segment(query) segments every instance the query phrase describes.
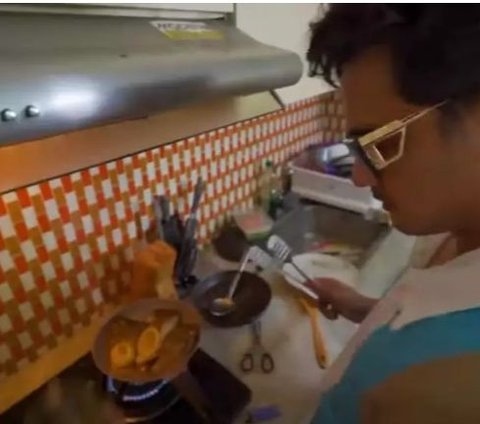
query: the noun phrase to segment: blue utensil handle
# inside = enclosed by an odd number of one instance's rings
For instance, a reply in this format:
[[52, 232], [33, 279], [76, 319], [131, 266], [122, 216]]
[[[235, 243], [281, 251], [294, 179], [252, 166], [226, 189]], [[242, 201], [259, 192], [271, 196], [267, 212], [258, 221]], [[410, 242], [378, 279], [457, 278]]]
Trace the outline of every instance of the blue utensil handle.
[[254, 359], [252, 354], [250, 353], [246, 353], [243, 357], [240, 363], [240, 367], [243, 372], [250, 372], [253, 370], [254, 366]]
[[269, 353], [263, 353], [261, 357], [261, 368], [263, 372], [268, 374], [274, 371], [275, 366], [274, 361], [272, 357]]

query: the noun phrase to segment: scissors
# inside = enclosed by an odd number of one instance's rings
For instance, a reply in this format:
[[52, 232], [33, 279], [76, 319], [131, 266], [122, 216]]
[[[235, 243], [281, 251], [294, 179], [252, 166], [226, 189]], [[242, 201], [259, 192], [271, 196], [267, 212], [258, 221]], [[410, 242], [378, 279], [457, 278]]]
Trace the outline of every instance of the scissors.
[[253, 338], [253, 342], [251, 347], [243, 356], [240, 363], [240, 367], [243, 372], [251, 372], [255, 370], [258, 370], [266, 374], [272, 373], [275, 367], [273, 358], [262, 345], [261, 338], [261, 324], [260, 320], [252, 322], [251, 327]]

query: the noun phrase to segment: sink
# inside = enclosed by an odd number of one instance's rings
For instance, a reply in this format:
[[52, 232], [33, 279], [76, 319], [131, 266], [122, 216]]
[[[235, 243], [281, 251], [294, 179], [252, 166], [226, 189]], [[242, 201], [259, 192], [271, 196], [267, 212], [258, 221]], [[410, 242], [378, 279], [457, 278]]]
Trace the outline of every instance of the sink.
[[355, 264], [360, 267], [368, 258], [388, 232], [389, 228], [386, 224], [366, 220], [361, 214], [320, 204], [301, 204], [278, 220], [274, 225], [273, 232], [283, 238], [291, 247], [295, 255], [313, 250], [321, 243], [330, 242], [343, 243], [359, 249], [361, 253]]

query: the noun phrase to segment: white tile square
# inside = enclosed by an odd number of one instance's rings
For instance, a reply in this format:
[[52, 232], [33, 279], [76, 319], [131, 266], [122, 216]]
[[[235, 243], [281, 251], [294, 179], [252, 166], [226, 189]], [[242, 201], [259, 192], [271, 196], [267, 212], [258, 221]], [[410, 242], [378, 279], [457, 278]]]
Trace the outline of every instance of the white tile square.
[[52, 231], [49, 231], [42, 234], [43, 245], [47, 251], [51, 251], [55, 250], [59, 247], [58, 246], [55, 235]]
[[106, 253], [107, 251], [107, 244], [105, 236], [102, 235], [97, 238], [97, 245], [99, 249], [100, 253]]
[[133, 174], [133, 180], [136, 187], [140, 187], [142, 184], [142, 174], [140, 169], [134, 169]]
[[8, 271], [14, 268], [15, 266], [12, 258], [8, 250], [1, 250], [0, 253], [0, 266], [3, 271]]
[[54, 279], [56, 276], [55, 271], [53, 266], [50, 262], [46, 262], [46, 263], [41, 264], [42, 272], [44, 277], [47, 281], [50, 280]]
[[25, 322], [27, 322], [33, 318], [34, 318], [34, 314], [33, 309], [30, 303], [23, 303], [19, 305], [19, 308], [20, 314]]
[[22, 285], [24, 289], [27, 293], [32, 290], [35, 289], [35, 284], [33, 275], [31, 272], [27, 271], [19, 275]]
[[192, 160], [190, 150], [185, 150], [183, 154], [183, 158], [185, 167], [187, 168], [191, 166], [191, 162]]
[[167, 159], [163, 157], [163, 158], [160, 159], [160, 169], [161, 175], [168, 175], [168, 163]]
[[65, 236], [67, 242], [73, 242], [76, 238], [75, 230], [73, 225], [72, 223], [68, 223], [63, 226], [63, 229]]
[[11, 191], [6, 193], [2, 196], [5, 203], [19, 202], [18, 201], [18, 197], [15, 191]]
[[81, 217], [84, 230], [87, 235], [92, 233], [94, 228], [93, 221], [91, 217], [92, 216], [87, 215]]
[[202, 162], [201, 161], [201, 150], [200, 146], [195, 146], [194, 153], [194, 158], [196, 163]]
[[177, 193], [177, 188], [176, 181], [174, 179], [170, 179], [169, 182], [169, 187], [170, 195], [176, 195]]
[[72, 182], [77, 182], [81, 181], [81, 173], [77, 171], [78, 172], [75, 172], [71, 174], [71, 178]]
[[6, 363], [12, 359], [12, 357], [10, 349], [7, 344], [0, 344], [0, 364]]
[[125, 206], [123, 202], [120, 201], [115, 203], [115, 213], [118, 219], [120, 220], [124, 220], [126, 216]]
[[13, 328], [11, 321], [8, 315], [7, 314], [3, 314], [1, 315], [0, 316], [0, 333], [4, 334], [12, 330]]
[[173, 170], [175, 171], [179, 171], [180, 169], [180, 159], [178, 154], [176, 152], [174, 155], [173, 153], [172, 160]]
[[112, 233], [113, 243], [114, 241], [115, 246], [120, 246], [122, 242], [122, 237], [121, 230], [117, 228], [118, 229], [114, 229]]
[[26, 240], [28, 241], [21, 242], [20, 245], [21, 250], [27, 261], [30, 261], [36, 258], [37, 254], [35, 248], [33, 244], [30, 240]]
[[223, 195], [222, 195], [220, 200], [221, 202], [221, 207], [223, 210], [227, 209], [228, 202], [227, 195], [225, 194]]
[[205, 154], [205, 158], [208, 160], [210, 160], [212, 157], [212, 145], [211, 143], [207, 143], [205, 146], [205, 151], [204, 149]]
[[99, 167], [97, 166], [93, 167], [92, 166], [89, 170], [89, 172], [92, 176], [99, 175], [100, 173]]
[[137, 231], [137, 230], [135, 222], [129, 222], [127, 225], [127, 230], [128, 236], [130, 239], [134, 239], [136, 237]]
[[140, 219], [142, 231], [143, 233], [148, 230], [150, 224], [150, 220], [148, 216], [142, 216]]
[[[228, 136], [227, 135], [224, 139], [224, 149], [225, 153], [226, 153], [230, 152], [231, 148], [231, 138]], [[221, 151], [221, 147], [219, 150]], [[220, 154], [219, 152], [218, 154]]]
[[90, 251], [90, 249], [88, 245], [83, 244], [79, 246], [80, 255], [83, 262], [88, 262], [90, 261], [92, 257]]
[[53, 199], [49, 199], [44, 202], [44, 204], [48, 218], [52, 221], [57, 219], [60, 217], [56, 201]]
[[236, 155], [236, 162], [237, 166], [240, 166], [242, 164], [243, 160], [243, 156], [242, 151], [238, 151]]
[[217, 163], [213, 161], [210, 166], [210, 174], [212, 177], [216, 177], [218, 175], [217, 170]]
[[128, 191], [128, 183], [126, 174], [122, 173], [119, 173], [117, 177], [118, 184], [118, 188], [121, 193], [124, 193]]
[[50, 324], [47, 320], [41, 320], [38, 325], [40, 332], [44, 338], [48, 336], [53, 333], [53, 331]]
[[216, 193], [218, 194], [222, 193], [223, 189], [223, 183], [222, 179], [217, 179], [216, 182]]
[[207, 190], [206, 190], [208, 199], [209, 198], [212, 198], [214, 195], [214, 184], [213, 182], [209, 182], [207, 185]]
[[[220, 138], [219, 138], [215, 140], [214, 147], [214, 151], [216, 156], [220, 156], [222, 151], [222, 142]], [[228, 139], [228, 144], [230, 144], [230, 140], [229, 137], [225, 137], [224, 140]]]
[[1, 216], [0, 217], [0, 232], [3, 236], [3, 238], [7, 238], [16, 236], [16, 233], [14, 228], [13, 223], [9, 215], [3, 215]]
[[110, 180], [103, 180], [101, 184], [102, 186], [102, 191], [106, 199], [111, 199], [113, 196], [113, 192], [112, 185]]
[[84, 188], [86, 203], [89, 205], [95, 205], [97, 202], [95, 191], [92, 185], [88, 185]]
[[69, 210], [71, 213], [75, 212], [79, 210], [79, 207], [76, 194], [75, 192], [69, 192], [65, 194], [65, 195], [67, 206]]
[[22, 208], [22, 213], [25, 223], [25, 224], [29, 229], [33, 228], [38, 227], [38, 222], [36, 213], [33, 207], [29, 205], [29, 207]]
[[75, 301], [76, 310], [77, 310], [79, 314], [83, 314], [85, 313], [87, 309], [85, 300], [83, 299], [79, 299]]
[[201, 176], [203, 179], [204, 180], [208, 180], [208, 169], [206, 165], [202, 165], [200, 172]]
[[[232, 149], [238, 149], [238, 135], [239, 134], [236, 133], [232, 134]], [[242, 134], [245, 134], [245, 130], [242, 130]]]
[[103, 304], [103, 297], [99, 288], [97, 286], [92, 292], [92, 299], [95, 305], [100, 305], [102, 302]]
[[49, 186], [50, 184], [51, 189], [58, 188], [62, 187], [62, 184], [60, 178], [55, 178], [49, 181]]
[[40, 188], [38, 184], [34, 184], [36, 185], [29, 186], [27, 189], [27, 191], [30, 196], [34, 196], [42, 194], [41, 193]]
[[62, 281], [60, 284], [60, 290], [64, 299], [67, 299], [71, 297], [72, 295], [72, 293], [70, 285], [68, 281]]
[[100, 220], [102, 227], [105, 227], [111, 225], [110, 216], [108, 210], [109, 209], [103, 208], [101, 210], [100, 208], [99, 214]]
[[22, 349], [26, 350], [30, 348], [33, 344], [33, 342], [29, 333], [25, 331], [17, 335], [19, 341], [22, 348]]
[[67, 252], [65, 253], [64, 253], [60, 256], [63, 267], [65, 271], [69, 271], [73, 269], [74, 265], [73, 257], [72, 257], [71, 253]]
[[146, 166], [146, 170], [147, 178], [150, 182], [151, 181], [155, 180], [155, 163], [153, 162], [148, 162]]
[[87, 274], [83, 271], [82, 271], [78, 273], [77, 277], [77, 281], [79, 286], [82, 290], [87, 288], [88, 286], [88, 278]]
[[151, 205], [153, 201], [153, 198], [152, 193], [150, 188], [146, 188], [148, 189], [145, 189], [143, 194], [144, 196], [144, 201], [146, 205]]
[[243, 166], [240, 170], [240, 181], [245, 181], [246, 177], [246, 170]]

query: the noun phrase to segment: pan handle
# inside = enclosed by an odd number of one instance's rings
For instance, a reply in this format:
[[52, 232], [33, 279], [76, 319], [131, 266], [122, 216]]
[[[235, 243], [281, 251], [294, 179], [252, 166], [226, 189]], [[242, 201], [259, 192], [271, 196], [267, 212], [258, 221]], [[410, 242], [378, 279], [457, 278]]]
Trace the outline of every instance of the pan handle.
[[189, 370], [187, 369], [172, 380], [170, 381], [178, 391], [181, 396], [190, 404], [205, 423], [211, 424], [216, 423], [214, 424], [221, 423], [215, 417], [210, 402], [195, 377], [191, 374]]

